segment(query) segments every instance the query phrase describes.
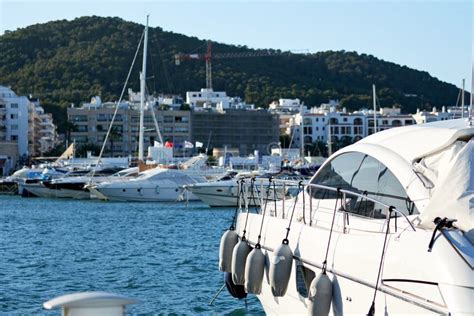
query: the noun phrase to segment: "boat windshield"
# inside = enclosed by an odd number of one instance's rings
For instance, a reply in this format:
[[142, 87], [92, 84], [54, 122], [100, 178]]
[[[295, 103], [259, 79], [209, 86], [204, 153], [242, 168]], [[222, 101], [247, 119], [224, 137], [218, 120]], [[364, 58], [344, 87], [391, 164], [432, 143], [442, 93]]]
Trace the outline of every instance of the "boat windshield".
[[[409, 198], [404, 188], [391, 171], [383, 164], [371, 156], [357, 152], [350, 152], [339, 155], [323, 167], [311, 183], [343, 189], [359, 193], [388, 205], [393, 206], [406, 215], [418, 214], [415, 204]], [[349, 197], [350, 202], [348, 211], [363, 216], [378, 218], [385, 218], [385, 210], [382, 210], [382, 205], [374, 205], [374, 203], [361, 198]], [[311, 193], [314, 198], [323, 199], [334, 199], [336, 196], [336, 192], [326, 190], [312, 189]]]

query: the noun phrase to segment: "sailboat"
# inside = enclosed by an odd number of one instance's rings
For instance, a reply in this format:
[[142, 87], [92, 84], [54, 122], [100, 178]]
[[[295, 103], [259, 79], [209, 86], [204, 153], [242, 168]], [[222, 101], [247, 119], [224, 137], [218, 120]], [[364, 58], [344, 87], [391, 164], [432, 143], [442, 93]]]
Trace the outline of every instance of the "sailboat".
[[[207, 181], [205, 175], [196, 172], [192, 167], [185, 170], [160, 169], [162, 168], [147, 165], [144, 159], [144, 112], [146, 105], [146, 98], [145, 94], [146, 82], [146, 75], [148, 36], [148, 23], [149, 17], [148, 15], [144, 32], [143, 56], [142, 65], [142, 69], [140, 73], [140, 107], [138, 161], [140, 173], [138, 178], [121, 181], [108, 181], [89, 186], [89, 190], [95, 195], [102, 199], [121, 201], [176, 201], [182, 194], [182, 187], [185, 185]], [[198, 199], [190, 194], [189, 200]], [[163, 147], [162, 150], [174, 150], [171, 148]], [[155, 119], [158, 134], [160, 132]], [[161, 135], [160, 134], [159, 139], [162, 144]], [[153, 109], [151, 109], [152, 114], [154, 115]], [[196, 163], [201, 160], [203, 159], [198, 159]]]

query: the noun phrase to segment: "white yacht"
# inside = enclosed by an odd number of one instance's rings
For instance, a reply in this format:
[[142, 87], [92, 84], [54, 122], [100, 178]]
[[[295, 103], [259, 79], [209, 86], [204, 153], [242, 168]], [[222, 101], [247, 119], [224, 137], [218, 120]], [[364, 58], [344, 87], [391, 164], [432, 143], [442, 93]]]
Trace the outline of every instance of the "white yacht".
[[[205, 177], [197, 175], [192, 176], [180, 170], [174, 169], [155, 168], [144, 171], [137, 178], [120, 181], [102, 182], [88, 189], [100, 199], [115, 201], [157, 202], [176, 201], [182, 196], [182, 186], [194, 183], [207, 181]], [[192, 193], [186, 198], [189, 200], [198, 200]]]
[[83, 170], [71, 171], [60, 177], [49, 179], [44, 179], [40, 181], [30, 182], [32, 183], [26, 182], [22, 185], [23, 189], [33, 194], [34, 196], [48, 198], [63, 198], [86, 199], [90, 199], [91, 195], [89, 189], [91, 185], [106, 181], [114, 181], [128, 179], [138, 175], [138, 167], [121, 170], [120, 168], [106, 168], [94, 172], [90, 170]]
[[[251, 206], [260, 206], [262, 199], [271, 201], [275, 200], [279, 200], [291, 193], [291, 188], [296, 187], [293, 185], [285, 188], [281, 185], [276, 183], [269, 188], [266, 187], [269, 178], [292, 180], [297, 181], [304, 180], [304, 177], [295, 174], [281, 173], [277, 174], [273, 173], [267, 173], [261, 174], [257, 171], [253, 172], [231, 172], [214, 181], [204, 182], [184, 186], [187, 191], [191, 192], [205, 203], [212, 207], [236, 207], [239, 199], [239, 191], [246, 192], [249, 197], [246, 202]], [[239, 181], [247, 179], [244, 186], [240, 188]]]
[[[474, 315], [474, 139], [474, 128], [468, 119], [459, 119], [391, 129], [370, 136], [333, 154], [322, 166], [307, 185], [302, 186], [296, 198], [266, 205], [257, 213], [252, 213], [253, 208], [242, 209], [234, 223], [221, 240], [220, 270], [232, 276], [228, 286], [235, 297], [243, 297], [246, 292], [256, 294], [267, 314], [352, 315], [438, 314], [453, 315]], [[256, 260], [261, 255], [264, 260]]]

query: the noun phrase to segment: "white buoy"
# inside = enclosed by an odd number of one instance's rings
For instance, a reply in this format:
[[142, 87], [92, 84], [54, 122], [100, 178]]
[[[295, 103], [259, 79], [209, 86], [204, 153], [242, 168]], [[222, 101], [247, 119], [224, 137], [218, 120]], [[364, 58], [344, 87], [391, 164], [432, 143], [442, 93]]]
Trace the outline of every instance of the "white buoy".
[[283, 243], [278, 247], [275, 250], [273, 255], [270, 259], [270, 267], [269, 276], [272, 293], [275, 297], [280, 297], [285, 296], [288, 285], [290, 277], [293, 260], [293, 254], [291, 249], [288, 244], [288, 241], [285, 239]]
[[332, 281], [332, 305], [333, 315], [336, 316], [343, 316], [343, 303], [341, 289], [337, 279], [336, 275], [334, 275]]
[[315, 316], [327, 316], [330, 310], [332, 298], [332, 283], [330, 279], [327, 274], [323, 272], [316, 278], [311, 282], [309, 294], [308, 299], [309, 299], [308, 306], [308, 315]]
[[234, 247], [232, 257], [232, 277], [234, 284], [239, 285], [245, 285], [245, 268], [247, 257], [252, 249], [248, 244], [244, 237]]
[[246, 261], [245, 272], [245, 292], [253, 294], [260, 294], [263, 280], [265, 263], [265, 256], [259, 246], [252, 250], [248, 256]]
[[238, 237], [237, 233], [233, 230], [227, 230], [221, 238], [220, 246], [219, 261], [219, 270], [225, 272], [232, 273], [232, 255], [234, 246], [238, 243]]
[[60, 296], [44, 303], [43, 306], [46, 309], [62, 308], [62, 315], [77, 316], [120, 316], [125, 315], [125, 306], [131, 304], [139, 303], [139, 301], [134, 299], [119, 295], [103, 292], [84, 292], [80, 293], [76, 293]]

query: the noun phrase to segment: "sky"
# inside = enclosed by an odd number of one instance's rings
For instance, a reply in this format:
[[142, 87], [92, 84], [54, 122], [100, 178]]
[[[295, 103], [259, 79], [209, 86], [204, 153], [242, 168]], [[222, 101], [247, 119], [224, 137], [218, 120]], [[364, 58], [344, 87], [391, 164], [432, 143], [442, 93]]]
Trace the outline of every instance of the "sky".
[[269, 48], [302, 52], [314, 52], [330, 50], [343, 50], [369, 54], [384, 60], [429, 72], [432, 76], [460, 87], [462, 79], [466, 78], [466, 89], [471, 89], [474, 43], [474, 5], [472, 0], [414, 1], [401, 0], [397, 1], [363, 1], [359, 0], [345, 1], [336, 0], [330, 1], [248, 1], [181, 1], [139, 0], [135, 1], [115, 0], [60, 0], [48, 1], [0, 0], [0, 34], [30, 25], [61, 19], [72, 19], [82, 16], [117, 16], [129, 21], [144, 23], [146, 14], [150, 14], [150, 26], [160, 26], [165, 30], [229, 44], [244, 45], [253, 48]]

